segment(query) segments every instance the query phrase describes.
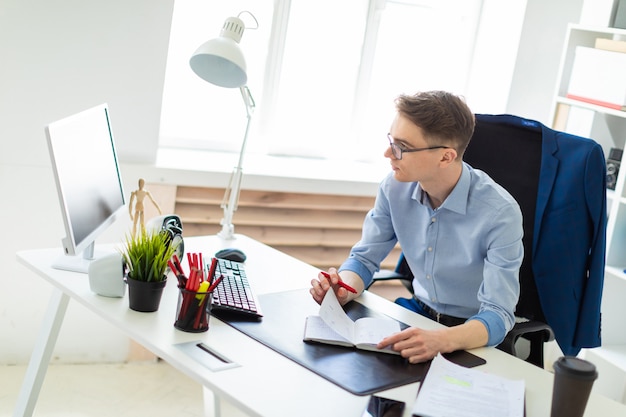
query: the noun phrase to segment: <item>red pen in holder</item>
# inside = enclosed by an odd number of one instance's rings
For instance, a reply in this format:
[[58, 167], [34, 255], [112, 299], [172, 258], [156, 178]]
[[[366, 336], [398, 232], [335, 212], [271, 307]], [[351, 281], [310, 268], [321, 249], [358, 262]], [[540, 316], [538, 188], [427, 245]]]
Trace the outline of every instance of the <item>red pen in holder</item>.
[[209, 327], [209, 322], [211, 307], [212, 295], [212, 291], [194, 291], [179, 287], [179, 294], [176, 315], [176, 320], [174, 324], [175, 328], [184, 331], [197, 333], [207, 331]]

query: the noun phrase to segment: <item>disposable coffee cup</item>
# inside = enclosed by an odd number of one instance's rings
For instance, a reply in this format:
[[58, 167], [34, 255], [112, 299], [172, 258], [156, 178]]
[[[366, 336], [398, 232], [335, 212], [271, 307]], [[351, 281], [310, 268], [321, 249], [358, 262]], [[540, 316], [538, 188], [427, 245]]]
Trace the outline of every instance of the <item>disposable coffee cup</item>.
[[574, 357], [565, 356], [558, 359], [553, 365], [554, 373], [554, 379], [551, 412], [551, 417], [582, 417], [594, 382], [598, 376], [595, 366], [591, 363], [585, 360]]

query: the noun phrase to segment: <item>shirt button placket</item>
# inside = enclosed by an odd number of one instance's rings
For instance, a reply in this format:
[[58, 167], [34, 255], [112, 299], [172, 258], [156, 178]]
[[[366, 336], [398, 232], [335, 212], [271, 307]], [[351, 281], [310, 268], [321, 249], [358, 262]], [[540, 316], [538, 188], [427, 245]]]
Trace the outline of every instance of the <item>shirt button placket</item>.
[[427, 272], [425, 277], [428, 282], [428, 291], [432, 298], [435, 292], [433, 279], [434, 253], [434, 245], [436, 242], [437, 231], [436, 222], [437, 220], [435, 216], [432, 216], [426, 233], [426, 241], [427, 245], [426, 250], [427, 252], [425, 257], [426, 265], [425, 271]]

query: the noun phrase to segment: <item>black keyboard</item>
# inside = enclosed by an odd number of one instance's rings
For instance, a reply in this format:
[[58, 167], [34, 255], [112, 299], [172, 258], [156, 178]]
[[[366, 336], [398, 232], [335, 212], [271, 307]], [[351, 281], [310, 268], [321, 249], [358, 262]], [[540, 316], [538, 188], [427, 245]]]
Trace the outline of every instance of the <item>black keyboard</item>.
[[246, 275], [244, 264], [237, 262], [218, 258], [215, 273], [215, 277], [223, 276], [221, 283], [214, 289], [212, 303], [211, 311], [218, 314], [223, 313], [228, 313], [239, 314], [253, 318], [259, 318], [263, 315], [256, 295], [251, 288]]

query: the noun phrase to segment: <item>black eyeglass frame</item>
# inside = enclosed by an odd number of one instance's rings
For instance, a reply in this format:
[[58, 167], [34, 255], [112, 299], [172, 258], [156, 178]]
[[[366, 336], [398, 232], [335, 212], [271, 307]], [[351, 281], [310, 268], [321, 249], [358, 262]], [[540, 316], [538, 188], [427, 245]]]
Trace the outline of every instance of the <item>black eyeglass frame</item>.
[[402, 160], [402, 154], [405, 153], [417, 152], [429, 150], [450, 148], [449, 146], [445, 146], [441, 145], [437, 146], [421, 148], [413, 148], [403, 149], [392, 140], [394, 139], [389, 132], [387, 136], [391, 150], [393, 155], [396, 160]]

